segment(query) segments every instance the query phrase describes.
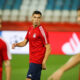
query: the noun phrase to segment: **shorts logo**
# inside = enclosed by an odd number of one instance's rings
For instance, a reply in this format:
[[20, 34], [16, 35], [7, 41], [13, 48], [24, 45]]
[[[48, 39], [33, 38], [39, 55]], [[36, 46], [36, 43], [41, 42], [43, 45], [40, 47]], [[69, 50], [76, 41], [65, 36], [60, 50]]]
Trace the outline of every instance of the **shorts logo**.
[[30, 74], [27, 76], [32, 77], [32, 75]]

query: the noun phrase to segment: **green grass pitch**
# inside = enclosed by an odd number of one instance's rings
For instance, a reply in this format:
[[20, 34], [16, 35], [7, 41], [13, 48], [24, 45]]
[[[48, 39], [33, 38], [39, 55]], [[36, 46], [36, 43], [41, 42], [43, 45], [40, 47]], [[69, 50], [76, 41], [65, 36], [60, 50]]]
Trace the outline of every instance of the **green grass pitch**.
[[[29, 55], [12, 55], [12, 58], [11, 63], [12, 69], [11, 80], [25, 80], [29, 65]], [[42, 70], [41, 80], [47, 80], [50, 75], [54, 72], [61, 66], [68, 61], [68, 59], [72, 56], [62, 55], [50, 55], [47, 62], [47, 70], [43, 71]], [[77, 66], [64, 73], [64, 74], [61, 79], [62, 80], [78, 80], [79, 74], [79, 67], [80, 65], [77, 65]], [[3, 80], [5, 80], [5, 71], [3, 67]]]

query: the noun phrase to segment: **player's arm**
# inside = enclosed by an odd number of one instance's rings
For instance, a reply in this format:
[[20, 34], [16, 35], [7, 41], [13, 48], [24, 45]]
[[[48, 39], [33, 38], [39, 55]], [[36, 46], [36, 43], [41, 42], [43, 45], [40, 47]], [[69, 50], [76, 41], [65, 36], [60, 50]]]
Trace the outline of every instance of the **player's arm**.
[[12, 49], [14, 49], [16, 47], [24, 47], [28, 42], [27, 38], [26, 40], [25, 38], [24, 41], [17, 43], [12, 44]]
[[46, 49], [45, 54], [42, 64], [42, 69], [46, 69], [46, 62], [48, 58], [49, 54], [50, 56], [51, 51], [50, 44], [47, 44], [45, 45]]
[[54, 73], [52, 74], [48, 80], [57, 80], [55, 79], [59, 80], [60, 80], [60, 79], [64, 72], [68, 70], [73, 67], [79, 63], [80, 63], [80, 54], [78, 54], [70, 58], [68, 62], [65, 64]]
[[10, 60], [5, 60], [7, 61], [4, 61], [5, 70], [6, 74], [6, 80], [10, 80], [11, 76], [11, 67]]
[[79, 63], [80, 63], [80, 54], [78, 54], [74, 56], [70, 58], [70, 59], [65, 65], [60, 68], [63, 72], [64, 72], [71, 68]]

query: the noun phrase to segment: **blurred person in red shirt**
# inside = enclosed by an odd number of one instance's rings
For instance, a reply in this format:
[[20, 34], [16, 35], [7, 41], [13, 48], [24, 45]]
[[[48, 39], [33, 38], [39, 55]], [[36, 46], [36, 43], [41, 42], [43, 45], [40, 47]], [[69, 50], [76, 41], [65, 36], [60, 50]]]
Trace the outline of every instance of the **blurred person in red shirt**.
[[[9, 51], [9, 49], [8, 46], [5, 40], [4, 40], [0, 37], [0, 80], [2, 80], [2, 72], [3, 72], [3, 62], [5, 67], [5, 73], [6, 73], [6, 80], [12, 80], [10, 79], [11, 78], [11, 64], [10, 65], [11, 55]], [[2, 26], [2, 19], [0, 18], [0, 30]], [[1, 36], [1, 35], [0, 35]]]
[[11, 54], [10, 53], [6, 42], [0, 37], [0, 80], [2, 80], [2, 76], [3, 68], [2, 69], [3, 65], [4, 62], [6, 76], [6, 80], [12, 80], [10, 79], [11, 77], [11, 66], [10, 62], [11, 58]]

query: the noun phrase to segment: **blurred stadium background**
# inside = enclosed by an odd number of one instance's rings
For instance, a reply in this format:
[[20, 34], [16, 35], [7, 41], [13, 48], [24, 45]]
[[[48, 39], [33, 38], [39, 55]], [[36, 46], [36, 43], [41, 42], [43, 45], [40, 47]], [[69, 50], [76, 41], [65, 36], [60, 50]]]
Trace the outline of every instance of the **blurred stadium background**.
[[40, 10], [43, 14], [43, 21], [52, 22], [76, 22], [77, 11], [76, 13], [76, 11], [78, 7], [80, 4], [80, 0], [43, 0], [45, 1], [41, 0], [0, 0], [0, 15], [2, 15], [3, 22], [4, 21], [30, 21], [32, 13], [34, 10]]
[[[29, 54], [29, 49], [28, 51], [29, 45], [28, 45], [24, 48], [17, 48], [14, 50], [11, 49], [11, 44], [15, 42], [18, 42], [23, 40], [29, 27], [32, 23], [31, 22], [31, 17], [32, 13], [34, 10], [38, 10], [42, 12], [43, 16], [42, 22], [41, 24], [45, 27], [49, 34], [49, 39], [51, 46], [52, 50], [51, 54], [54, 54], [50, 56], [47, 63], [47, 70], [42, 72], [41, 80], [47, 80], [50, 74], [54, 71], [55, 71], [68, 60], [71, 56], [71, 55], [75, 55], [76, 53], [80, 52], [80, 24], [78, 23], [77, 22], [77, 9], [79, 5], [80, 7], [80, 0], [0, 0], [0, 16], [2, 20], [2, 27], [0, 33], [1, 36], [6, 39], [6, 40], [9, 44], [10, 48], [10, 52], [14, 54], [12, 56], [13, 58], [11, 62], [12, 66], [12, 76], [11, 80], [25, 80], [26, 75], [28, 68], [29, 62], [28, 64], [29, 58], [29, 56], [25, 53]], [[62, 76], [61, 80], [78, 80], [79, 74], [79, 65], [76, 65], [78, 66], [68, 71]], [[5, 80], [5, 74], [3, 70], [3, 80]]]

